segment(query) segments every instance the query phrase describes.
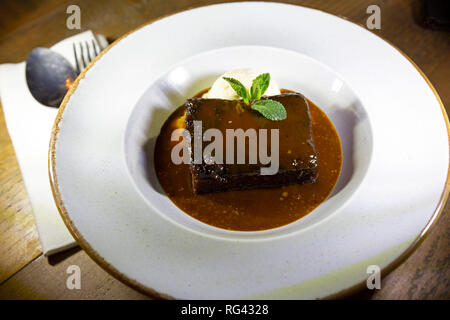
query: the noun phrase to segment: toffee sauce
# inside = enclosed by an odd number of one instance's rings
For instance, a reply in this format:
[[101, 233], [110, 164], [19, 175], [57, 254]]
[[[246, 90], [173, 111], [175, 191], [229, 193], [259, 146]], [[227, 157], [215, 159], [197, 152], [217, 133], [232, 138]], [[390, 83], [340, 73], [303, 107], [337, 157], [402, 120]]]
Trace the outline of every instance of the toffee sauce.
[[[218, 228], [237, 231], [260, 231], [280, 227], [293, 222], [305, 216], [326, 200], [331, 193], [339, 177], [342, 164], [342, 149], [338, 134], [333, 124], [324, 112], [308, 99], [312, 123], [313, 137], [319, 160], [319, 174], [315, 184], [291, 185], [268, 189], [258, 189], [222, 192], [198, 195], [193, 193], [189, 165], [185, 164], [175, 165], [171, 160], [171, 150], [179, 141], [171, 141], [171, 135], [173, 130], [184, 126], [185, 109], [183, 105], [175, 110], [165, 122], [157, 139], [155, 149], [155, 169], [160, 185], [172, 202], [185, 213], [202, 222]], [[205, 89], [195, 96], [200, 97], [209, 89]], [[288, 90], [282, 90], [282, 93], [293, 92]]]

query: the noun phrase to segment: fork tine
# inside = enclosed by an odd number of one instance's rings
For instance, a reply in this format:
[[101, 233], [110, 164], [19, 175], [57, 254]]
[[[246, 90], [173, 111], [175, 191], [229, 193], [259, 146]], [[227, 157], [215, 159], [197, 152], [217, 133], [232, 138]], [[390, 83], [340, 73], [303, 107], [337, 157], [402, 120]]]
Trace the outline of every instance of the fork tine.
[[81, 53], [80, 52], [81, 58], [83, 69], [86, 68], [87, 65], [84, 57], [84, 52], [83, 47], [81, 42], [80, 41], [79, 45]]
[[[79, 54], [78, 56], [76, 45], [77, 44], [73, 43], [73, 49], [75, 58], [76, 66], [76, 70], [79, 75], [81, 71], [86, 68], [89, 63], [98, 55], [100, 47], [96, 44], [94, 40], [92, 40], [92, 49], [88, 41], [84, 41], [84, 46], [82, 42], [78, 42], [79, 48]], [[86, 49], [86, 54], [85, 52]]]
[[89, 48], [89, 45], [87, 41], [85, 41], [85, 45], [87, 53], [88, 62], [89, 64], [92, 60]]
[[92, 43], [94, 51], [94, 55], [97, 56], [98, 54], [97, 46], [94, 40], [95, 39], [92, 39]]
[[79, 61], [76, 49], [76, 46], [74, 42], [73, 45], [73, 49], [76, 65], [76, 69], [77, 75], [80, 74], [80, 68]]

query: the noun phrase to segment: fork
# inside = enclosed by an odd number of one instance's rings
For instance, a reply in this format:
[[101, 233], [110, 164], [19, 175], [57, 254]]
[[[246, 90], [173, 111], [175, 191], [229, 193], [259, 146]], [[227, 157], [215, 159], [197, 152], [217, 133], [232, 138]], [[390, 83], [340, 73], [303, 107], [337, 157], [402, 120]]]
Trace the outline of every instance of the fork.
[[77, 47], [75, 43], [73, 43], [73, 50], [75, 58], [77, 75], [78, 75], [82, 72], [81, 71], [85, 69], [90, 62], [98, 55], [100, 47], [92, 38], [92, 45], [89, 45], [89, 42], [87, 41], [84, 42], [84, 47], [82, 42], [78, 43], [79, 47], [80, 57], [78, 56], [77, 51]]

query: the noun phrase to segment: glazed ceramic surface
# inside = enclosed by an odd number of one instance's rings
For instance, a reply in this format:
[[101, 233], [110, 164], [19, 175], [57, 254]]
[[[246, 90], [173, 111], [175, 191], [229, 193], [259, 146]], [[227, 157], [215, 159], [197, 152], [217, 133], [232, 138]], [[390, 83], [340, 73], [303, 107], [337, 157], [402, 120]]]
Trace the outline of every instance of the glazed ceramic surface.
[[[141, 28], [118, 41], [99, 57], [78, 80], [64, 101], [55, 124], [50, 151], [50, 173], [57, 204], [66, 223], [85, 250], [105, 268], [124, 281], [150, 294], [176, 298], [209, 298], [213, 299], [242, 298], [324, 298], [367, 280], [369, 265], [376, 265], [383, 269], [397, 259], [417, 241], [434, 221], [447, 194], [446, 183], [449, 160], [449, 147], [445, 113], [435, 91], [414, 65], [400, 52], [383, 40], [355, 24], [317, 10], [283, 4], [250, 2], [215, 5], [186, 11], [154, 22]], [[332, 196], [306, 217], [281, 228], [257, 232], [232, 232], [208, 226], [181, 212], [164, 194], [155, 177], [152, 161], [154, 140], [167, 116], [189, 97], [210, 85], [217, 76], [229, 69], [252, 67], [271, 73], [281, 87], [301, 92], [326, 112], [337, 128], [343, 145], [343, 170]]]

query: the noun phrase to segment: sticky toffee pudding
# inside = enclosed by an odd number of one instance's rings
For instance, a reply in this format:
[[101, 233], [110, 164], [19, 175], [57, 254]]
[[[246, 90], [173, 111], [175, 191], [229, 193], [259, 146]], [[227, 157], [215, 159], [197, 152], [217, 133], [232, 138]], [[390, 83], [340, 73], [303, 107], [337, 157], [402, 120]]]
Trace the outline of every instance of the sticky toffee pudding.
[[[330, 195], [339, 177], [342, 164], [342, 150], [338, 134], [333, 124], [322, 110], [302, 95], [288, 90], [281, 90], [281, 94], [268, 97], [283, 104], [287, 113], [286, 119], [279, 121], [271, 121], [245, 106], [240, 106], [241, 100], [202, 99], [205, 89], [174, 111], [164, 124], [156, 141], [154, 162], [157, 176], [163, 189], [174, 204], [187, 214], [200, 221], [215, 227], [237, 231], [259, 231], [283, 226], [299, 219], [312, 211]], [[193, 163], [192, 152], [190, 152], [190, 163], [174, 164], [171, 157], [172, 150], [180, 141], [172, 141], [172, 132], [177, 129], [185, 129], [193, 134], [192, 121], [201, 119], [205, 130], [211, 126], [223, 132], [227, 129], [268, 129], [275, 128], [279, 130], [279, 171], [272, 175], [260, 175], [260, 169], [265, 166], [259, 162], [252, 164], [223, 164]], [[250, 145], [246, 139], [245, 146]]]

